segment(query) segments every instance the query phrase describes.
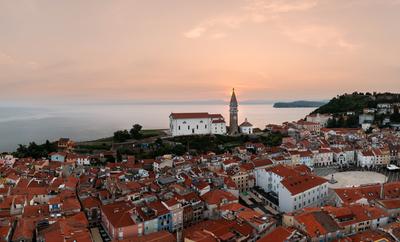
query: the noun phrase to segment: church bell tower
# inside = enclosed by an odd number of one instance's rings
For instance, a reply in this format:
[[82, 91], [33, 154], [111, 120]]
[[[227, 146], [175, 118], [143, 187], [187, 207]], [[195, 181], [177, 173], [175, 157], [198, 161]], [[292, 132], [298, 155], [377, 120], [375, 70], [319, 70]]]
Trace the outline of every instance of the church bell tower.
[[238, 132], [238, 104], [235, 93], [235, 90], [233, 89], [231, 98], [230, 103], [230, 118], [229, 133], [232, 134], [237, 134]]

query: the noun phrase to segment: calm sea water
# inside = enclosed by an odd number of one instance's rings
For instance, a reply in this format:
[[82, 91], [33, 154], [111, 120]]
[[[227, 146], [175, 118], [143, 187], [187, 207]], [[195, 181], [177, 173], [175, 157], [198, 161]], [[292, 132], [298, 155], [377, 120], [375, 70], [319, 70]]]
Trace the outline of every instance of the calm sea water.
[[[86, 105], [64, 106], [56, 106], [44, 108], [20, 107], [0, 107], [0, 151], [14, 151], [18, 144], [25, 144], [31, 141], [42, 142], [47, 139], [54, 140], [60, 137], [68, 137], [78, 141], [94, 139], [111, 136], [115, 130], [122, 129], [129, 129], [133, 124], [138, 123], [142, 125], [145, 129], [164, 128], [168, 128], [168, 117], [171, 112], [200, 112], [221, 113], [228, 121], [228, 106], [219, 104], [201, 105], [156, 105], [131, 104], [127, 105]], [[285, 121], [292, 121], [302, 118], [313, 110], [313, 108], [289, 108], [277, 109], [272, 107], [272, 104], [264, 104], [250, 105], [239, 105], [239, 121], [242, 122], [246, 117], [255, 127], [264, 128], [266, 124], [272, 123], [279, 124]]]

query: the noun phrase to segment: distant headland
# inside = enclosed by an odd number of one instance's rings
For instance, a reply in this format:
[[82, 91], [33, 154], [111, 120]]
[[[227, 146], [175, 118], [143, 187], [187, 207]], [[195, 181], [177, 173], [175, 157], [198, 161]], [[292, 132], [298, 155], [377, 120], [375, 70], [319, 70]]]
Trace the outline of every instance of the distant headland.
[[274, 103], [273, 107], [276, 108], [304, 108], [315, 107], [319, 107], [324, 105], [328, 102], [318, 101], [308, 101], [300, 100], [302, 101], [284, 102], [278, 102]]

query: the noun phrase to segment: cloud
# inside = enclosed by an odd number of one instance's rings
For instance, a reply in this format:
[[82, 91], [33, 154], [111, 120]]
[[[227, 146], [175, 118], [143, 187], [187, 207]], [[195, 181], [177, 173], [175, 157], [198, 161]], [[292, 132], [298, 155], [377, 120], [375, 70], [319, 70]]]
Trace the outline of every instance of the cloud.
[[294, 11], [305, 11], [315, 7], [318, 3], [318, 0], [275, 0], [271, 1], [261, 0], [251, 0], [246, 8], [247, 9], [254, 12], [258, 12], [275, 13], [275, 14], [282, 13], [286, 13]]
[[262, 23], [270, 19], [273, 19], [277, 17], [281, 14], [297, 11], [305, 11], [315, 7], [318, 3], [318, 0], [247, 0], [245, 5], [242, 7], [235, 13], [213, 17], [205, 20], [196, 25], [183, 34], [187, 38], [194, 39], [199, 38], [209, 33], [211, 37], [215, 36], [216, 32], [224, 32], [224, 36], [226, 35], [225, 30], [234, 29], [239, 27], [245, 23]]
[[216, 39], [221, 39], [225, 37], [226, 37], [226, 33], [222, 32], [218, 32], [216, 33], [212, 35], [211, 34], [211, 38]]
[[201, 36], [206, 30], [206, 28], [204, 27], [198, 26], [190, 30], [184, 34], [186, 38], [197, 38]]
[[193, 27], [193, 28], [186, 32], [184, 33], [184, 37], [193, 39], [198, 38], [206, 34], [210, 34], [211, 38], [212, 37], [219, 33], [223, 33], [220, 30], [232, 29], [237, 28], [244, 22], [248, 20], [248, 16], [241, 14], [237, 14], [239, 15], [218, 16], [218, 17], [208, 19]]
[[371, 5], [385, 5], [389, 6], [398, 5], [400, 4], [400, 0], [348, 0], [346, 3], [346, 5], [350, 6]]
[[297, 26], [289, 28], [284, 28], [283, 33], [293, 41], [299, 43], [319, 48], [328, 47], [338, 47], [343, 49], [352, 50], [358, 46], [348, 41], [340, 31], [336, 28], [318, 25], [307, 25], [305, 26]]
[[11, 56], [5, 53], [0, 51], [0, 65], [7, 65], [15, 63], [15, 59]]
[[7, 52], [0, 51], [0, 66], [11, 66], [21, 68], [32, 69], [36, 69], [40, 66], [39, 65], [37, 62], [30, 60], [22, 60], [15, 57], [6, 53]]

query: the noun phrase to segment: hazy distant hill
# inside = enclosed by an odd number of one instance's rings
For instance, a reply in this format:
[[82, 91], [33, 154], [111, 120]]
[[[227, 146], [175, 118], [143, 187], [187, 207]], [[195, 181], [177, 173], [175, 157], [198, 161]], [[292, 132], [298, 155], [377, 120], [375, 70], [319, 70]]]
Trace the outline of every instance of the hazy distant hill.
[[326, 102], [316, 101], [305, 101], [301, 100], [303, 101], [284, 102], [280, 102], [274, 103], [273, 107], [276, 108], [297, 108], [314, 107], [319, 107], [325, 104], [326, 104]]

